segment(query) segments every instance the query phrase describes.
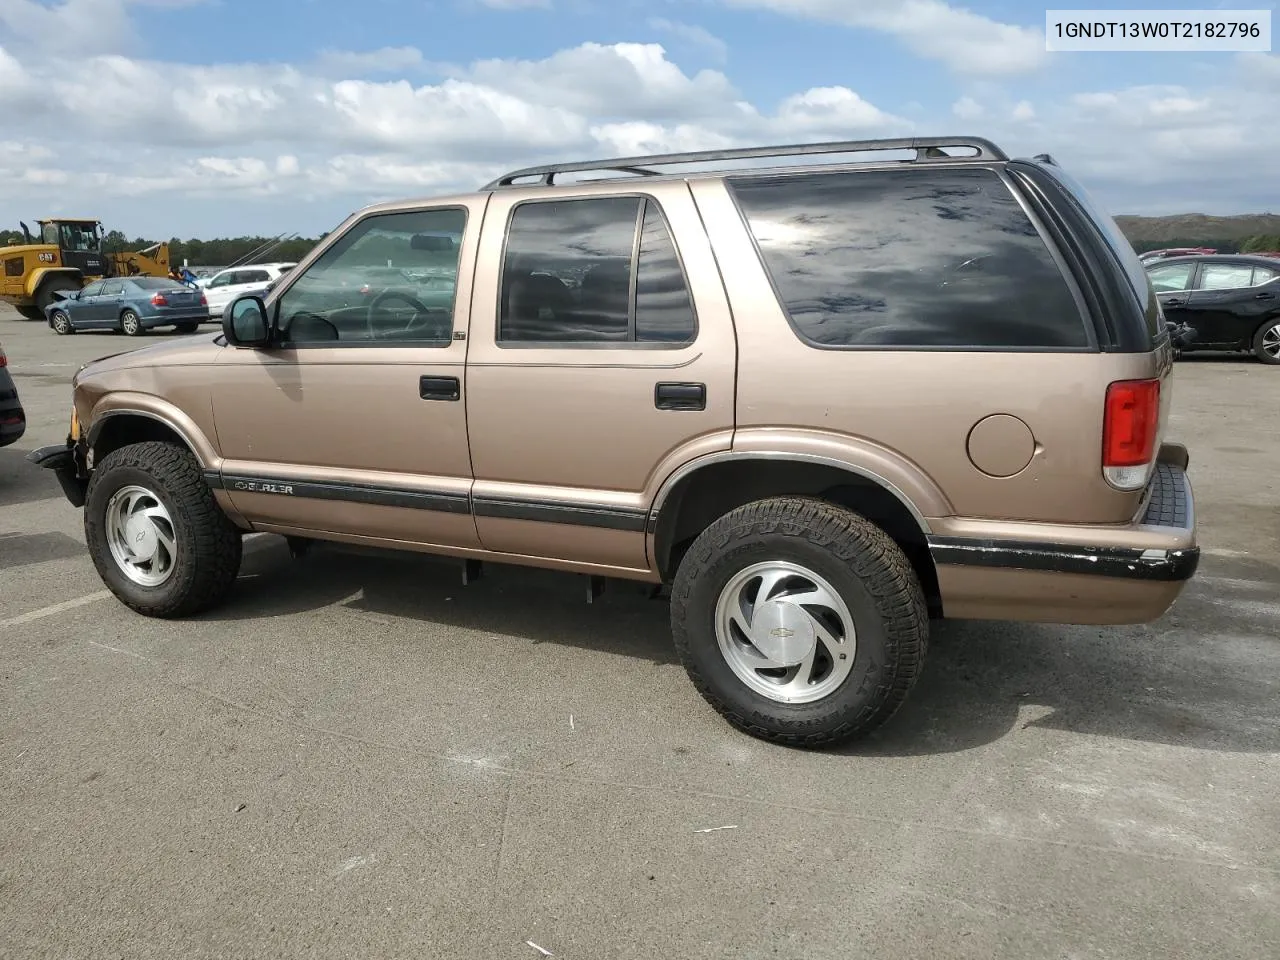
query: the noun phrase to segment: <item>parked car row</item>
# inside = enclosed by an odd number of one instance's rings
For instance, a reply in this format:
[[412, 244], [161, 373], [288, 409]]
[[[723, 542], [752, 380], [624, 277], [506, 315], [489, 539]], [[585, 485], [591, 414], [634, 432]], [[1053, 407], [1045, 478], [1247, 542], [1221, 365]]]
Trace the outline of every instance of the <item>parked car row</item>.
[[57, 334], [66, 335], [82, 330], [100, 329], [114, 330], [135, 337], [154, 327], [173, 326], [181, 333], [194, 333], [200, 324], [212, 321], [206, 295], [180, 282], [166, 278], [147, 277], [114, 278], [95, 281], [76, 291], [66, 291], [45, 309], [47, 323]]
[[1260, 255], [1204, 254], [1170, 257], [1146, 263], [1146, 268], [1168, 323], [1183, 330], [1183, 349], [1225, 352], [1249, 352], [1265, 364], [1280, 364], [1280, 261]]
[[220, 271], [207, 278], [196, 281], [206, 294], [210, 315], [218, 319], [227, 304], [241, 295], [263, 294], [296, 264], [292, 262], [280, 262], [237, 266]]

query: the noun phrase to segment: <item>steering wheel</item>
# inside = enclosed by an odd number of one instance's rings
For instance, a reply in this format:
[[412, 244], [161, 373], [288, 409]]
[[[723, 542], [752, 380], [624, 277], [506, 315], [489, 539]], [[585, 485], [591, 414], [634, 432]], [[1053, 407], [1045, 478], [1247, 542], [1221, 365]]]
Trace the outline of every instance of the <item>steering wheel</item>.
[[418, 299], [406, 293], [392, 289], [385, 291], [374, 298], [369, 305], [366, 316], [366, 324], [369, 340], [378, 339], [374, 325], [375, 312], [385, 301], [396, 300], [406, 303], [414, 310], [414, 314], [399, 332], [405, 335], [416, 326], [420, 317], [429, 313], [429, 308]]

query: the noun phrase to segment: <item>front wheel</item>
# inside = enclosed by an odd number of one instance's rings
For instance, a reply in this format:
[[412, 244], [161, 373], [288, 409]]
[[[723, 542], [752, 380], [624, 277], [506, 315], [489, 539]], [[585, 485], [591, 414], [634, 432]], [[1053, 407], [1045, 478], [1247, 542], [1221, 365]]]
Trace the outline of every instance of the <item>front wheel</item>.
[[66, 335], [74, 333], [74, 328], [71, 323], [67, 314], [61, 310], [56, 310], [51, 314], [50, 322], [53, 330], [59, 335]]
[[1280, 363], [1280, 319], [1273, 318], [1265, 323], [1255, 334], [1253, 345], [1253, 351], [1255, 355], [1262, 363], [1275, 365]]
[[928, 643], [928, 610], [918, 578], [906, 555], [885, 532], [854, 512], [823, 501], [789, 497], [748, 503], [714, 522], [694, 542], [680, 564], [672, 590], [671, 619], [676, 648], [688, 674], [705, 699], [732, 724], [752, 736], [798, 746], [824, 746], [866, 735], [889, 719], [904, 702], [919, 673]]
[[121, 315], [120, 319], [122, 332], [129, 336], [137, 336], [141, 334], [142, 330], [142, 326], [138, 316], [133, 310], [126, 310]]
[[88, 485], [84, 514], [86, 541], [99, 576], [116, 597], [135, 611], [148, 616], [167, 618], [189, 615], [211, 607], [227, 595], [238, 573], [242, 548], [240, 532], [220, 510], [193, 454], [175, 443], [152, 441], [126, 446], [107, 455], [93, 471]]

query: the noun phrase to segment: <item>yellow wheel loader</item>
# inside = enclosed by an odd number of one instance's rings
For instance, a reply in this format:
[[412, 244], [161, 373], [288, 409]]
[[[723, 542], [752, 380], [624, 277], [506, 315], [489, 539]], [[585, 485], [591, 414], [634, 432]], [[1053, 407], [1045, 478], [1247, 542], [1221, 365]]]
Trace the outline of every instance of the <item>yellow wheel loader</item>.
[[171, 267], [168, 243], [156, 244], [137, 252], [107, 253], [101, 248], [104, 234], [100, 221], [92, 219], [49, 219], [37, 221], [40, 233], [35, 237], [25, 223], [21, 224], [26, 243], [0, 248], [0, 301], [10, 303], [25, 319], [44, 320], [44, 308], [56, 299], [59, 292], [78, 290], [91, 281], [105, 277], [146, 275], [167, 276]]

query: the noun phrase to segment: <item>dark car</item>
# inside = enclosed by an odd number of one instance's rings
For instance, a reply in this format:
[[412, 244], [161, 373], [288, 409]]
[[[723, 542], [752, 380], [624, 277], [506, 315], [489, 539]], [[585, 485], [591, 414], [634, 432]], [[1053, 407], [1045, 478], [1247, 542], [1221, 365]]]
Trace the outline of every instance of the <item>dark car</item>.
[[212, 321], [205, 293], [170, 278], [148, 277], [100, 279], [50, 304], [45, 311], [49, 326], [61, 335], [89, 329], [113, 329], [134, 336], [154, 327], [173, 325], [182, 333], [195, 332], [200, 323]]
[[1280, 365], [1280, 261], [1257, 255], [1219, 255], [1170, 257], [1146, 266], [1169, 324], [1190, 328], [1191, 341], [1184, 349], [1251, 352], [1263, 363]]
[[0, 345], [0, 446], [6, 446], [15, 442], [23, 436], [26, 424], [25, 413], [20, 402], [15, 384], [8, 368], [7, 357], [2, 345]]

